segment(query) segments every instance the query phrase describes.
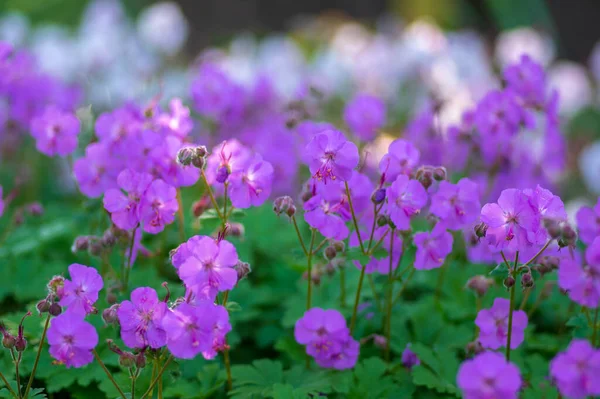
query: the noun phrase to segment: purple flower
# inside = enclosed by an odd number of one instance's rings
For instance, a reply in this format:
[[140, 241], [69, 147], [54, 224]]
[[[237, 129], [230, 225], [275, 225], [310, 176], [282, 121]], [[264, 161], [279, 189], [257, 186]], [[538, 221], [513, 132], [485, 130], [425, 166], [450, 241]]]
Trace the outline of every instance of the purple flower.
[[135, 228], [139, 222], [139, 204], [146, 190], [154, 178], [150, 175], [145, 173], [138, 173], [130, 169], [126, 169], [119, 174], [117, 179], [117, 183], [121, 189], [128, 193], [126, 195], [120, 190], [114, 189], [110, 189], [105, 192], [104, 199], [104, 208], [111, 213], [111, 219], [116, 226], [124, 230], [129, 230]]
[[420, 365], [421, 362], [416, 353], [413, 352], [410, 348], [410, 344], [407, 344], [402, 354], [401, 359], [402, 365], [406, 368], [411, 369], [415, 366]]
[[229, 193], [231, 202], [234, 207], [244, 209], [253, 206], [260, 206], [267, 200], [271, 192], [274, 170], [271, 164], [258, 155], [256, 155], [254, 159], [245, 170], [230, 177]]
[[600, 395], [600, 378], [600, 350], [594, 349], [587, 340], [574, 339], [569, 345], [566, 351], [560, 353], [551, 361], [550, 368], [550, 373], [561, 395], [567, 398], [578, 399]]
[[33, 119], [31, 123], [31, 134], [36, 140], [36, 149], [46, 155], [51, 156], [58, 155], [63, 157], [72, 153], [77, 147], [77, 137], [80, 131], [80, 123], [76, 116], [69, 112], [65, 112], [52, 106], [47, 108], [41, 115]]
[[438, 223], [431, 232], [422, 232], [414, 234], [414, 242], [417, 248], [414, 265], [415, 269], [420, 270], [427, 270], [437, 268], [442, 266], [447, 255], [452, 252], [453, 239], [452, 235], [448, 232], [443, 224]]
[[559, 196], [555, 195], [549, 190], [545, 189], [538, 184], [535, 190], [527, 189], [523, 190], [524, 194], [528, 196], [531, 204], [537, 211], [542, 218], [549, 218], [559, 220], [567, 220], [567, 215], [563, 202]]
[[580, 208], [576, 215], [576, 220], [579, 232], [579, 237], [581, 241], [588, 245], [592, 243], [596, 237], [600, 236], [600, 199], [599, 197], [597, 204], [593, 207], [584, 206]]
[[471, 224], [477, 220], [481, 207], [479, 199], [479, 193], [477, 184], [467, 178], [463, 178], [457, 184], [453, 184], [446, 181], [441, 181], [437, 191], [432, 197], [430, 210], [434, 215], [438, 216], [447, 228], [454, 230], [458, 230], [469, 224]]
[[558, 271], [558, 283], [561, 288], [568, 291], [569, 298], [580, 305], [592, 308], [600, 307], [600, 237], [596, 237], [586, 250], [585, 257], [587, 265], [582, 266], [580, 261], [568, 257], [562, 258]]
[[398, 230], [406, 230], [410, 229], [410, 218], [419, 212], [427, 204], [427, 193], [422, 185], [419, 181], [410, 179], [405, 175], [400, 174], [387, 190], [387, 202], [389, 215]]
[[529, 199], [521, 190], [515, 189], [507, 189], [502, 191], [497, 203], [489, 203], [483, 206], [481, 213], [481, 221], [485, 223], [488, 227], [486, 238], [489, 244], [499, 250], [507, 248], [512, 252], [524, 249], [532, 245], [531, 238], [535, 236], [540, 225], [540, 221], [539, 216], [530, 204]]
[[[151, 164], [153, 165], [153, 173], [164, 180], [166, 183], [175, 187], [190, 186], [194, 184], [198, 181], [200, 174], [200, 170], [192, 165], [184, 166], [177, 162], [177, 154], [184, 145], [180, 139], [174, 136], [166, 136], [163, 141], [158, 141], [150, 153]], [[148, 159], [143, 156], [143, 160], [148, 164]]]
[[149, 346], [154, 349], [163, 347], [166, 343], [166, 333], [162, 326], [162, 322], [168, 307], [165, 302], [159, 300], [155, 290], [148, 287], [138, 287], [131, 294], [131, 301], [126, 300], [121, 303], [117, 311], [117, 315], [121, 326], [121, 337], [126, 345], [131, 348], [144, 348]]
[[189, 108], [183, 105], [182, 100], [178, 98], [174, 98], [170, 101], [169, 106], [171, 113], [164, 113], [158, 116], [158, 123], [163, 127], [176, 136], [181, 139], [185, 138], [193, 129], [193, 122], [190, 116], [190, 112]]
[[215, 350], [220, 348], [214, 346], [224, 344], [224, 335], [231, 330], [228, 317], [228, 313], [224, 307], [216, 305], [208, 301], [199, 301], [195, 306], [185, 303], [180, 304], [174, 309], [166, 314], [163, 320], [163, 326], [167, 335], [167, 346], [169, 350], [175, 357], [183, 359], [192, 359], [201, 352], [208, 358], [212, 358]]
[[92, 312], [94, 303], [98, 300], [99, 291], [103, 288], [103, 282], [102, 278], [95, 268], [86, 266], [79, 264], [71, 264], [68, 269], [70, 276], [70, 280], [64, 279], [64, 286], [59, 304], [67, 308], [67, 312], [71, 312], [83, 316]]
[[347, 104], [344, 110], [344, 119], [350, 130], [356, 134], [361, 140], [368, 141], [372, 140], [376, 135], [378, 130], [384, 126], [386, 117], [386, 111], [384, 102], [380, 99], [370, 95], [362, 94], [356, 96], [352, 101]]
[[306, 147], [306, 159], [308, 160], [310, 171], [315, 179], [322, 181], [326, 184], [330, 180], [348, 181], [352, 176], [353, 169], [358, 165], [359, 159], [358, 149], [355, 144], [347, 140], [341, 131], [334, 130], [327, 130], [314, 136]]
[[164, 229], [165, 225], [173, 222], [174, 216], [178, 209], [178, 202], [176, 198], [176, 189], [159, 179], [152, 182], [148, 187], [139, 205], [139, 215], [144, 231], [152, 234], [156, 234], [160, 232]]
[[491, 352], [484, 352], [471, 359], [462, 363], [459, 369], [457, 377], [457, 385], [462, 391], [465, 399], [487, 399], [491, 398], [514, 399], [518, 399], [522, 381], [518, 367], [512, 363], [506, 361], [502, 354]]
[[85, 157], [77, 159], [74, 164], [74, 174], [82, 193], [87, 196], [93, 198], [102, 195], [106, 190], [117, 186], [116, 181], [116, 173], [118, 173], [114, 168], [112, 164], [113, 160], [109, 151], [102, 143], [94, 143], [87, 146]]
[[[475, 323], [480, 329], [479, 341], [484, 348], [497, 349], [501, 347], [506, 347], [508, 332], [508, 321], [510, 308], [510, 304], [509, 300], [502, 298], [496, 298], [490, 309], [482, 309], [478, 314], [476, 318]], [[528, 323], [528, 319], [526, 313], [520, 310], [514, 310], [513, 315], [511, 345], [511, 349], [515, 349], [524, 341], [524, 331]]]
[[188, 255], [179, 268], [178, 271], [180, 277], [188, 289], [192, 290], [197, 296], [202, 297], [206, 296], [209, 300], [214, 300], [218, 292], [233, 289], [237, 282], [237, 273], [234, 268], [238, 261], [238, 256], [235, 247], [229, 242], [225, 240], [217, 241], [209, 236], [196, 236], [188, 240], [185, 250]]
[[196, 110], [201, 114], [220, 122], [236, 122], [242, 114], [245, 100], [243, 90], [238, 86], [217, 66], [206, 62], [200, 69], [198, 76], [192, 83], [191, 88], [191, 94]]
[[351, 218], [346, 207], [346, 203], [342, 196], [340, 189], [337, 185], [320, 185], [318, 193], [306, 202], [304, 204], [305, 213], [304, 214], [305, 221], [312, 227], [317, 229], [323, 236], [338, 240], [343, 240], [348, 236], [349, 232], [345, 222]]
[[520, 62], [515, 64], [510, 65], [503, 70], [503, 75], [508, 87], [510, 87], [523, 101], [527, 106], [534, 107], [542, 107], [544, 104], [546, 89], [545, 78], [545, 74], [542, 66], [531, 59], [532, 58], [525, 54], [520, 57]]
[[358, 357], [359, 351], [359, 344], [350, 335], [344, 317], [336, 310], [330, 309], [326, 310], [319, 308], [312, 308], [306, 312], [296, 323], [294, 333], [295, 338], [298, 343], [306, 346], [306, 352], [315, 359], [320, 366], [326, 368], [345, 369], [353, 367]]
[[224, 141], [220, 144], [214, 147], [207, 159], [206, 173], [207, 179], [210, 184], [218, 183], [223, 184], [231, 174], [237, 174], [244, 171], [252, 158], [250, 150], [235, 139]]
[[94, 358], [91, 351], [95, 348], [98, 342], [98, 335], [94, 327], [90, 324], [83, 320], [83, 316], [70, 312], [66, 312], [52, 319], [50, 326], [47, 332], [47, 337], [50, 347], [49, 352], [51, 356], [68, 368], [73, 367], [78, 368], [86, 365], [92, 362]]
[[393, 182], [400, 174], [409, 175], [411, 174], [413, 169], [418, 165], [420, 157], [420, 152], [413, 144], [405, 140], [399, 139], [395, 139], [390, 145], [386, 154], [382, 158], [379, 164], [379, 170], [385, 182]]

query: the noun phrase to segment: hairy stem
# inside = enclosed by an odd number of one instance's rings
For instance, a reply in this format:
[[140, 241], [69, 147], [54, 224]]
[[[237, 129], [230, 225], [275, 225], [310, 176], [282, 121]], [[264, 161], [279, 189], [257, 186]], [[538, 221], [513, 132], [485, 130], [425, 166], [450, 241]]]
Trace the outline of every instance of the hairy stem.
[[114, 378], [110, 372], [102, 361], [95, 349], [92, 349], [92, 352], [95, 358], [108, 377], [119, 393], [122, 398], [123, 399], [127, 399], [126, 395], [125, 394], [118, 385]]
[[316, 234], [316, 230], [313, 228], [312, 230], [310, 248], [308, 251], [307, 258], [308, 275], [307, 280], [308, 287], [307, 288], [307, 295], [306, 308], [308, 311], [311, 307], [312, 295], [312, 264], [313, 248]]
[[388, 275], [387, 307], [386, 320], [387, 320], [386, 329], [386, 337], [385, 358], [386, 362], [390, 362], [390, 351], [391, 329], [391, 318], [392, 312], [393, 280], [393, 260], [394, 238], [394, 229], [392, 229], [390, 236], [389, 266]]
[[366, 253], [365, 249], [360, 233], [356, 216], [354, 209], [351, 195], [349, 187], [347, 182], [344, 182], [345, 186], [346, 193], [348, 198], [348, 202], [352, 217], [354, 227], [356, 231], [360, 247], [362, 252]]
[[[514, 305], [515, 295], [516, 281], [515, 281], [510, 290], [509, 314], [508, 325], [507, 339], [506, 350], [506, 358], [507, 362], [510, 361], [511, 342]], [[515, 257], [514, 266], [511, 272], [512, 277], [516, 280], [517, 275], [517, 268], [519, 253], [517, 250]]]
[[366, 263], [365, 265], [362, 265], [361, 271], [359, 279], [359, 283], [357, 289], [355, 297], [355, 300], [353, 308], [353, 313], [351, 318], [350, 329], [350, 334], [352, 334], [354, 330], [355, 325], [357, 316], [357, 312], [360, 298], [360, 295], [364, 279], [366, 267]]
[[306, 257], [308, 257], [308, 251], [306, 247], [302, 238], [302, 236], [298, 227], [297, 221], [294, 214], [294, 216], [292, 216], [292, 221], [300, 243], [303, 251]]
[[345, 267], [340, 265], [339, 269], [340, 273], [340, 292], [341, 290], [340, 296], [341, 308], [345, 308], [346, 304], [346, 298], [345, 277]]
[[22, 352], [18, 352], [18, 356], [15, 355], [13, 349], [11, 349], [11, 356], [13, 360], [13, 362], [15, 366], [15, 371], [17, 387], [18, 398], [22, 398], [21, 392], [20, 375], [20, 363], [22, 356]]
[[130, 243], [126, 257], [127, 260], [124, 266], [124, 272], [122, 276], [123, 280], [123, 288], [126, 292], [128, 288], [128, 282], [130, 274], [130, 271], [132, 267], [131, 261], [133, 253], [133, 249], [135, 241], [135, 237], [137, 229], [139, 225], [133, 229]]
[[547, 248], [553, 240], [551, 239], [545, 243], [545, 244], [535, 255], [526, 262], [523, 266], [527, 266], [536, 260]]
[[145, 399], [152, 391], [154, 387], [158, 382], [158, 381], [162, 379], [162, 375], [166, 370], [171, 361], [175, 358], [171, 355], [166, 361], [163, 365], [163, 366], [159, 371], [156, 377], [151, 383], [149, 387], [146, 392], [142, 395], [141, 399]]
[[6, 378], [2, 373], [0, 370], [0, 379], [3, 381], [7, 388], [10, 393], [16, 398], [18, 398], [18, 396], [14, 391], [9, 384], [8, 380]]
[[25, 391], [23, 397], [27, 398], [33, 382], [36, 373], [40, 358], [45, 339], [49, 324], [51, 316], [52, 315], [48, 314], [45, 323], [44, 327], [40, 341], [30, 377]]
[[367, 277], [370, 286], [373, 293], [374, 301], [379, 312], [383, 313], [383, 309], [375, 286], [374, 281], [371, 274], [370, 273]]
[[201, 176], [205, 184], [206, 188], [207, 191], [212, 204], [220, 220], [224, 222], [224, 216], [221, 212], [215, 198], [209, 183], [208, 182], [205, 174], [203, 169], [201, 169]]

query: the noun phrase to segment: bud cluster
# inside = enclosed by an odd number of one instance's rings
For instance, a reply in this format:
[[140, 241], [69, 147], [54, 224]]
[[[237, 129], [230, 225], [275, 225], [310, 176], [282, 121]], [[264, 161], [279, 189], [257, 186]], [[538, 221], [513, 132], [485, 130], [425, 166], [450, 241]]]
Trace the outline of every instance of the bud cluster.
[[291, 197], [287, 196], [282, 196], [275, 199], [273, 203], [273, 210], [277, 216], [282, 214], [286, 214], [290, 218], [294, 216], [296, 212], [296, 208], [293, 201]]
[[441, 166], [436, 167], [428, 165], [425, 165], [418, 168], [415, 174], [415, 179], [419, 181], [427, 189], [432, 185], [434, 181], [441, 181], [447, 179], [447, 172], [445, 168]]
[[208, 154], [208, 149], [204, 146], [199, 146], [195, 147], [185, 147], [180, 149], [177, 154], [177, 162], [182, 165], [187, 166], [192, 165], [197, 168], [201, 169], [205, 167], [206, 161], [206, 157]]

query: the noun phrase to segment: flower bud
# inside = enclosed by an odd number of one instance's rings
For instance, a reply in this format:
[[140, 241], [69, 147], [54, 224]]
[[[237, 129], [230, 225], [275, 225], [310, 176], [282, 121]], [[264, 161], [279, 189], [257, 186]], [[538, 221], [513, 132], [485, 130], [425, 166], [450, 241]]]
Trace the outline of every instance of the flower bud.
[[555, 239], [561, 236], [561, 228], [560, 223], [557, 219], [547, 218], [543, 220], [543, 222], [544, 226], [547, 231], [550, 238]]
[[15, 342], [14, 347], [17, 352], [24, 352], [27, 346], [27, 340], [22, 336], [17, 336]]
[[544, 256], [540, 259], [539, 264], [535, 269], [540, 273], [542, 277], [547, 274], [550, 273], [558, 268], [560, 261], [559, 257], [553, 256]]
[[406, 348], [405, 349], [402, 354], [401, 361], [403, 366], [408, 369], [412, 369], [413, 367], [418, 365], [420, 364], [420, 360], [417, 355], [417, 354], [413, 352], [410, 348], [410, 344], [407, 344]]
[[371, 197], [371, 201], [375, 204], [379, 205], [379, 204], [383, 203], [386, 197], [386, 190], [383, 188], [379, 188], [372, 193]]
[[192, 161], [192, 165], [197, 168], [199, 169], [203, 169], [206, 164], [206, 158], [202, 157], [194, 157]]
[[484, 352], [484, 349], [479, 341], [475, 341], [469, 342], [466, 347], [465, 350], [469, 355], [476, 355], [481, 353]]
[[62, 313], [62, 309], [60, 305], [56, 302], [51, 304], [48, 311], [50, 315], [55, 316], [57, 316], [61, 314]]
[[[291, 197], [287, 196], [282, 196], [275, 199], [273, 203], [273, 210], [277, 216], [283, 213], [288, 214], [291, 218], [295, 212], [294, 202]], [[287, 212], [293, 207], [294, 211], [291, 215]]]
[[469, 279], [466, 286], [473, 291], [480, 297], [484, 296], [489, 288], [494, 284], [494, 280], [490, 278], [486, 278], [485, 276], [478, 275]]
[[90, 255], [95, 256], [99, 256], [103, 253], [104, 249], [103, 245], [102, 245], [101, 241], [97, 240], [92, 240], [89, 245], [88, 251]]
[[325, 257], [327, 260], [331, 260], [335, 258], [337, 256], [337, 252], [334, 246], [329, 246], [325, 248], [324, 253]]
[[569, 224], [565, 223], [561, 225], [561, 233], [560, 238], [558, 241], [559, 246], [562, 247], [570, 246], [574, 246], [577, 240], [577, 234], [573, 228]]
[[388, 216], [386, 215], [379, 215], [376, 222], [379, 227], [382, 227], [389, 224], [390, 220]]
[[532, 276], [530, 272], [522, 274], [521, 279], [521, 286], [524, 288], [530, 288], [534, 286], [534, 281]]
[[387, 345], [387, 341], [386, 337], [381, 335], [375, 334], [373, 334], [373, 342], [378, 348], [385, 349]]
[[108, 304], [112, 305], [116, 303], [117, 301], [117, 295], [112, 292], [108, 292], [106, 298]]
[[238, 262], [234, 267], [234, 268], [237, 273], [237, 280], [238, 282], [244, 278], [251, 272], [251, 268], [249, 263], [240, 261], [238, 261]]
[[113, 229], [107, 229], [104, 233], [102, 237], [101, 242], [102, 246], [106, 248], [110, 248], [114, 246], [116, 243], [117, 239], [115, 235], [112, 230]]
[[301, 199], [303, 203], [307, 202], [308, 201], [313, 197], [313, 193], [309, 190], [305, 191], [303, 191], [301, 195]]
[[47, 285], [47, 289], [49, 293], [56, 296], [60, 298], [62, 298], [63, 293], [64, 281], [64, 277], [60, 276], [54, 276], [49, 282]]
[[133, 367], [136, 363], [136, 356], [129, 352], [122, 352], [119, 357], [119, 365], [125, 368], [129, 368]]
[[422, 174], [420, 179], [418, 179], [419, 181], [423, 186], [423, 187], [427, 189], [428, 188], [433, 184], [433, 180], [432, 173], [428, 171], [427, 171]]
[[240, 223], [229, 223], [227, 231], [227, 235], [234, 237], [238, 237], [239, 238], [244, 236], [245, 230], [244, 226]]
[[296, 209], [295, 205], [292, 204], [287, 210], [286, 212], [287, 216], [291, 218], [295, 215], [296, 211]]
[[509, 276], [504, 279], [503, 284], [506, 288], [510, 288], [514, 286], [515, 282], [515, 279], [511, 276]]
[[447, 172], [445, 168], [440, 166], [433, 169], [433, 178], [437, 181], [439, 181], [446, 180], [447, 176]]
[[15, 347], [16, 341], [16, 337], [10, 334], [5, 334], [7, 335], [3, 335], [2, 344], [6, 349], [12, 349]]
[[39, 202], [35, 202], [28, 205], [27, 204], [26, 211], [27, 213], [32, 216], [39, 216], [43, 215], [44, 211], [43, 207]]
[[475, 235], [480, 238], [482, 238], [486, 237], [486, 235], [488, 227], [485, 223], [481, 222], [482, 223], [477, 224], [474, 228]]
[[222, 166], [217, 169], [215, 180], [219, 183], [225, 183], [225, 182], [228, 178], [230, 174], [230, 169], [226, 166]]
[[50, 303], [47, 299], [43, 299], [36, 304], [36, 308], [40, 314], [48, 312], [50, 307]]
[[204, 196], [197, 201], [193, 203], [192, 208], [192, 212], [193, 214], [196, 218], [201, 216], [205, 211], [211, 207], [211, 202], [209, 197], [208, 196]]
[[136, 355], [135, 356], [135, 362], [137, 367], [140, 368], [144, 368], [146, 365], [146, 359], [145, 352], [143, 351]]
[[189, 147], [184, 147], [179, 150], [177, 154], [177, 162], [182, 165], [187, 166], [189, 166], [193, 161], [196, 156], [196, 152], [193, 148]]
[[334, 241], [332, 245], [338, 253], [343, 253], [345, 250], [345, 243], [342, 241]]
[[118, 317], [117, 312], [119, 308], [120, 304], [115, 304], [110, 307], [106, 309], [103, 310], [102, 314], [102, 318], [105, 323], [105, 324], [110, 325], [118, 323]]
[[74, 253], [87, 250], [89, 247], [90, 240], [88, 236], [79, 236], [78, 238], [77, 236], [70, 250]]
[[200, 158], [204, 158], [208, 155], [208, 151], [206, 146], [202, 145], [195, 147], [194, 152], [195, 150], [195, 155]]

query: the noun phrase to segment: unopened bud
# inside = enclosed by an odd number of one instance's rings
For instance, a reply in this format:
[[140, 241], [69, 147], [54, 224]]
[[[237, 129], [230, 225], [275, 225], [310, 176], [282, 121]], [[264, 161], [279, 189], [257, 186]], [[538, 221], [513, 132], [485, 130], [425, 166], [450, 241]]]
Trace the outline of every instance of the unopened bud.
[[88, 236], [79, 236], [78, 238], [77, 236], [71, 248], [72, 252], [74, 253], [87, 250], [89, 247], [90, 240]]
[[515, 284], [515, 279], [511, 276], [509, 276], [504, 279], [503, 284], [506, 288], [510, 288], [514, 286]]
[[90, 255], [95, 256], [99, 256], [103, 253], [104, 249], [104, 247], [101, 242], [102, 241], [96, 240], [92, 240], [89, 245], [88, 251]]
[[215, 180], [219, 183], [225, 183], [225, 181], [227, 181], [229, 174], [230, 176], [230, 171], [228, 167], [226, 166], [222, 166], [217, 169]]
[[543, 220], [544, 226], [546, 229], [550, 238], [555, 239], [561, 236], [561, 230], [560, 221], [551, 218], [547, 218]]
[[577, 240], [577, 234], [573, 228], [569, 225], [569, 224], [565, 223], [561, 225], [561, 233], [559, 241], [559, 246], [574, 246]]
[[207, 158], [195, 156], [192, 161], [192, 165], [199, 169], [203, 169], [206, 164], [206, 159]]
[[62, 298], [64, 285], [64, 277], [60, 276], [54, 276], [49, 282], [47, 285], [47, 289], [49, 293], [56, 296], [60, 298]]
[[313, 193], [309, 190], [305, 191], [303, 191], [301, 195], [301, 199], [303, 203], [308, 201], [313, 197]]
[[119, 357], [119, 365], [125, 368], [129, 368], [133, 367], [136, 363], [136, 356], [129, 352], [122, 352]]
[[532, 276], [530, 272], [522, 274], [521, 279], [521, 286], [524, 288], [530, 288], [534, 286], [534, 281]]
[[386, 197], [386, 189], [382, 188], [379, 188], [372, 193], [371, 197], [371, 201], [375, 204], [379, 205], [379, 204], [383, 203]]
[[488, 227], [484, 222], [480, 222], [482, 223], [477, 224], [474, 228], [475, 235], [480, 238], [482, 238], [486, 237]]
[[440, 166], [441, 167], [438, 167], [434, 168], [433, 173], [433, 178], [437, 181], [439, 181], [446, 180], [447, 176], [447, 172], [445, 168]]
[[145, 352], [143, 351], [141, 352], [135, 356], [135, 362], [137, 367], [140, 368], [144, 368], [146, 364], [146, 359]]
[[102, 318], [105, 323], [105, 324], [109, 325], [116, 324], [118, 321], [118, 317], [117, 312], [119, 308], [119, 304], [115, 304], [108, 308], [103, 310], [102, 314]]
[[15, 350], [18, 352], [22, 352], [26, 349], [27, 345], [27, 340], [22, 336], [17, 336], [16, 339], [14, 346]]
[[3, 334], [2, 345], [7, 349], [12, 349], [15, 347], [16, 341], [16, 337], [10, 334], [5, 334], [4, 336]]
[[49, 301], [45, 299], [43, 299], [36, 304], [36, 308], [40, 314], [45, 313], [49, 311], [50, 305]]
[[378, 348], [385, 349], [387, 345], [387, 341], [386, 337], [382, 335], [374, 334], [373, 337], [373, 342]]
[[390, 220], [388, 216], [386, 215], [379, 215], [376, 222], [379, 227], [382, 227], [389, 224]]
[[[276, 198], [273, 203], [273, 210], [275, 214], [279, 216], [283, 213], [287, 214], [291, 207], [294, 207], [294, 212], [295, 214], [295, 209], [293, 200], [291, 197], [287, 196], [282, 196]], [[294, 215], [292, 213], [292, 215], [290, 217]]]
[[41, 216], [44, 212], [43, 206], [39, 203], [35, 202], [30, 204], [26, 206], [26, 212], [30, 214], [32, 216]]
[[240, 223], [229, 223], [227, 231], [227, 235], [234, 237], [243, 237], [245, 232], [245, 230], [244, 226]]
[[110, 248], [114, 246], [116, 243], [117, 239], [115, 235], [112, 230], [113, 229], [107, 229], [104, 233], [101, 240], [102, 245], [106, 248]]
[[194, 149], [190, 147], [184, 147], [179, 150], [177, 154], [177, 162], [182, 165], [186, 166], [190, 165], [196, 156], [196, 153]]
[[473, 277], [468, 281], [466, 286], [473, 291], [479, 296], [484, 296], [490, 287], [494, 284], [494, 280], [490, 278], [486, 278], [485, 276], [478, 275]]
[[433, 184], [433, 181], [431, 172], [425, 172], [421, 177], [419, 180], [419, 181], [423, 186], [423, 187], [427, 189], [428, 188]]
[[117, 296], [113, 292], [109, 292], [106, 297], [107, 303], [111, 305], [116, 303], [117, 301]]
[[238, 262], [234, 267], [234, 268], [237, 273], [237, 280], [238, 282], [244, 278], [251, 272], [251, 268], [249, 263], [240, 261], [238, 261]]
[[479, 341], [473, 341], [468, 343], [465, 349], [466, 353], [470, 355], [476, 355], [481, 353], [485, 350]]
[[195, 147], [195, 153], [197, 157], [203, 158], [207, 156], [208, 155], [208, 151], [206, 146], [202, 145]]
[[211, 204], [210, 198], [208, 196], [204, 196], [197, 201], [193, 203], [192, 208], [192, 212], [195, 217], [200, 217], [206, 210], [210, 208]]
[[56, 302], [51, 304], [48, 311], [50, 315], [55, 316], [57, 316], [61, 314], [62, 313], [62, 309], [60, 305]]
[[553, 256], [545, 256], [540, 259], [539, 264], [536, 269], [540, 273], [542, 277], [547, 274], [550, 273], [558, 268], [560, 261], [559, 257]]
[[334, 246], [329, 246], [325, 248], [324, 254], [326, 259], [330, 260], [334, 259], [337, 255], [337, 252]]
[[345, 250], [345, 243], [342, 241], [334, 241], [332, 245], [338, 253], [343, 253]]

